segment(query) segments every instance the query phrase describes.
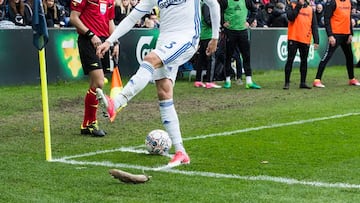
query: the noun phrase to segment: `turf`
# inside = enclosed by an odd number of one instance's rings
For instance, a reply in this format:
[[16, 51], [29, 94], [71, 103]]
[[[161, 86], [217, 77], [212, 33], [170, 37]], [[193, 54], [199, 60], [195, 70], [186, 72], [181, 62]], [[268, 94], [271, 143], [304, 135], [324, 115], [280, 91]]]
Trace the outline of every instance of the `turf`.
[[[132, 149], [142, 150], [146, 134], [154, 129], [161, 128], [155, 85], [149, 85], [119, 114], [114, 123], [109, 123], [99, 115], [99, 123], [109, 134], [103, 138], [96, 138], [80, 135], [80, 126], [83, 115], [83, 100], [88, 85], [86, 80], [66, 82], [62, 81], [48, 85], [52, 155], [53, 161], [45, 161], [45, 152], [41, 89], [40, 85], [0, 87], [0, 122], [1, 136], [0, 151], [1, 155], [0, 174], [0, 202], [360, 202], [360, 196], [360, 144], [358, 124], [360, 120], [359, 93], [360, 87], [348, 86], [345, 67], [327, 67], [323, 79], [326, 88], [306, 90], [298, 88], [299, 75], [298, 69], [294, 68], [290, 90], [282, 90], [284, 75], [283, 71], [254, 72], [253, 79], [264, 88], [257, 90], [249, 90], [234, 83], [232, 89], [212, 89], [194, 88], [186, 77], [176, 82], [174, 100], [179, 116], [185, 146], [191, 158], [191, 164], [168, 171], [153, 171], [152, 168], [169, 162], [169, 157], [147, 155], [142, 153], [124, 152], [118, 149], [122, 147], [138, 147]], [[108, 170], [115, 167], [134, 173], [145, 173], [152, 176], [151, 180], [144, 184], [135, 185], [122, 183], [109, 176]], [[308, 69], [308, 82], [311, 83], [316, 70]], [[64, 157], [87, 154], [91, 154], [66, 159]], [[106, 85], [105, 91], [110, 92], [110, 86]]]

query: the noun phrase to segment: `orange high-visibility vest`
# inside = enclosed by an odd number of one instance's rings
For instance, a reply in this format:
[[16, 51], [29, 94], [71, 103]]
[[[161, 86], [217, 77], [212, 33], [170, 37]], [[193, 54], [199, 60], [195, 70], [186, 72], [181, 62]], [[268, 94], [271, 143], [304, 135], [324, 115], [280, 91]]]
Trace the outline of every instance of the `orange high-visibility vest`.
[[[288, 40], [292, 40], [307, 44], [311, 43], [312, 34], [312, 30], [311, 25], [312, 27], [313, 10], [311, 6], [307, 6], [300, 9], [300, 10], [297, 17], [296, 17], [294, 21], [289, 21], [288, 24]], [[293, 8], [297, 5], [294, 3], [292, 4]]]
[[336, 34], [349, 34], [351, 33], [350, 26], [351, 21], [350, 17], [351, 11], [351, 4], [350, 0], [345, 0], [343, 1], [339, 0], [335, 0], [336, 2], [336, 8], [333, 13], [332, 17], [330, 19], [331, 28], [333, 33]]

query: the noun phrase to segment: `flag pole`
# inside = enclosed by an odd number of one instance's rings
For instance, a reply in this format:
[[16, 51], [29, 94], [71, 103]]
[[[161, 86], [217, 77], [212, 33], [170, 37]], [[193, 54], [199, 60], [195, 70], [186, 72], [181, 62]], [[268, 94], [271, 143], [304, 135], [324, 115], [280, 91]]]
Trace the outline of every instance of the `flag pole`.
[[46, 67], [45, 52], [45, 48], [39, 50], [39, 54], [40, 74], [41, 81], [42, 97], [42, 102], [44, 122], [44, 130], [45, 146], [46, 160], [50, 162], [52, 158], [51, 147], [50, 125], [49, 112], [48, 99], [47, 84]]
[[49, 113], [48, 99], [47, 84], [46, 70], [45, 51], [45, 47], [48, 41], [49, 36], [43, 7], [41, 0], [34, 0], [33, 5], [32, 30], [33, 28], [33, 42], [34, 46], [38, 49], [39, 53], [40, 76], [41, 80], [42, 100], [43, 114], [44, 130], [45, 146], [46, 160], [50, 162], [52, 158], [51, 151], [50, 126]]

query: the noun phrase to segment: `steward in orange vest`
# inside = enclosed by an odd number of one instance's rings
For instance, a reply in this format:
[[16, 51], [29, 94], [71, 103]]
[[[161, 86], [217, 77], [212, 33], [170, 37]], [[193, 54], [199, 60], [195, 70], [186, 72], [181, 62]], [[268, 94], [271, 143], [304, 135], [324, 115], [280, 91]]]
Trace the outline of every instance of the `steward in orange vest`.
[[351, 0], [327, 0], [324, 9], [324, 21], [326, 32], [328, 36], [328, 44], [327, 49], [324, 55], [319, 64], [316, 76], [312, 86], [322, 88], [326, 86], [322, 84], [321, 79], [327, 63], [331, 58], [338, 46], [342, 46], [341, 47], [346, 59], [346, 66], [349, 80], [348, 84], [352, 86], [360, 86], [359, 82], [354, 76], [354, 70], [352, 46], [351, 44], [352, 40], [353, 31], [351, 23]]
[[288, 26], [288, 56], [287, 61], [285, 65], [285, 84], [283, 88], [285, 90], [289, 89], [290, 82], [290, 78], [292, 67], [296, 54], [297, 50], [299, 50], [300, 56], [300, 81], [299, 88], [306, 89], [311, 89], [311, 87], [306, 84], [307, 68], [307, 60], [312, 37], [314, 42], [314, 48], [317, 49], [318, 47], [319, 41], [318, 26], [315, 14], [311, 6], [307, 5], [309, 4], [303, 0], [298, 0], [300, 1], [290, 3], [287, 8]]

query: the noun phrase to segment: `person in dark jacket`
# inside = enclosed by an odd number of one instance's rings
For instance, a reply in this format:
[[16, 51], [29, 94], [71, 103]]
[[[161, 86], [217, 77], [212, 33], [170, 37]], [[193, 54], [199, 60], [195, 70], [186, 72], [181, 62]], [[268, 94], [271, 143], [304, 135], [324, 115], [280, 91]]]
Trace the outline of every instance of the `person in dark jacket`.
[[280, 2], [277, 2], [275, 6], [270, 16], [269, 15], [268, 24], [267, 22], [268, 27], [286, 27], [288, 26], [288, 22], [287, 15], [285, 9], [285, 4]]

